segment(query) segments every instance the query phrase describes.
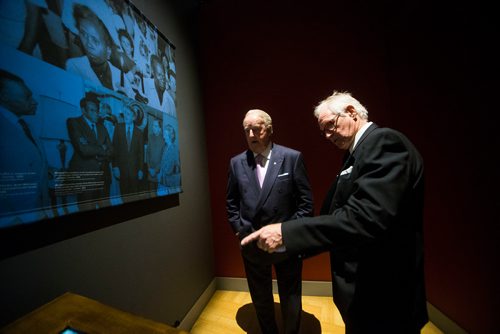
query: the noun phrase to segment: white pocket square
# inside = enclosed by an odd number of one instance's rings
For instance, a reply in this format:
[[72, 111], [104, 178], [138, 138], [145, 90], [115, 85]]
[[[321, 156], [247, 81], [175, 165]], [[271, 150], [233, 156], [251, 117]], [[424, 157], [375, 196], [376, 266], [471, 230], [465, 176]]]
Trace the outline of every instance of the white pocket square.
[[353, 166], [351, 166], [346, 169], [342, 171], [341, 171], [340, 175], [342, 175], [340, 176], [348, 174], [352, 172]]
[[280, 174], [277, 176], [280, 177], [285, 176], [289, 174], [287, 171], [286, 173]]

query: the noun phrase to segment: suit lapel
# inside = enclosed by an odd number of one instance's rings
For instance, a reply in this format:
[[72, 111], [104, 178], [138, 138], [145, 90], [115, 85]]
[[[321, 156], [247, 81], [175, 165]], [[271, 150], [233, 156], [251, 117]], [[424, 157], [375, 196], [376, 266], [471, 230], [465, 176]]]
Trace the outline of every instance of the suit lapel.
[[362, 145], [362, 143], [369, 135], [369, 134], [377, 128], [379, 127], [374, 123], [368, 127], [361, 137], [356, 145], [356, 146], [353, 152], [352, 152], [351, 156], [353, 156], [357, 148]]
[[259, 182], [257, 178], [256, 171], [255, 159], [253, 155], [253, 151], [247, 150], [246, 155], [242, 160], [241, 158], [241, 163], [244, 171], [247, 176], [248, 180], [250, 180], [252, 190], [256, 193], [256, 197], [258, 197], [260, 192], [260, 187]]
[[333, 200], [337, 185], [340, 172], [353, 165], [356, 159], [356, 152], [357, 148], [361, 146], [364, 140], [368, 137], [370, 133], [378, 127], [374, 122], [363, 134], [357, 143], [355, 148], [350, 155], [348, 150], [344, 156], [343, 163], [342, 168], [341, 168], [324, 201], [321, 209], [319, 214], [330, 214], [333, 212], [334, 206]]
[[323, 202], [320, 210], [320, 214], [322, 215], [329, 214], [332, 212], [333, 204], [333, 199], [336, 189], [340, 173], [340, 171], [344, 170], [353, 159], [352, 160], [352, 155], [347, 151], [346, 151], [343, 158], [342, 165], [342, 166], [334, 181], [331, 185]]
[[81, 116], [80, 121], [80, 123], [82, 127], [84, 130], [84, 136], [87, 138], [85, 138], [89, 143], [94, 144], [97, 142], [96, 134], [92, 129], [84, 118], [84, 116]]
[[273, 187], [278, 174], [281, 168], [284, 158], [282, 152], [277, 145], [274, 145], [272, 151], [271, 157], [263, 183], [258, 203], [256, 207], [256, 211], [260, 210], [260, 209], [265, 202], [269, 195]]

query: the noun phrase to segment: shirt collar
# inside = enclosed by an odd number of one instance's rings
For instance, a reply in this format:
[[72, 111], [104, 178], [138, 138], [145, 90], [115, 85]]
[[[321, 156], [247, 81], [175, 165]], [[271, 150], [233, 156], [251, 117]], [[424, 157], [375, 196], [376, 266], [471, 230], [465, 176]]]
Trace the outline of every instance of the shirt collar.
[[360, 128], [356, 134], [355, 137], [353, 144], [349, 149], [350, 153], [352, 153], [356, 146], [359, 140], [364, 133], [373, 122], [368, 122]]
[[[271, 141], [270, 143], [265, 150], [261, 153], [260, 154], [265, 157], [268, 161], [270, 159], [271, 151], [272, 151], [272, 147], [273, 145]], [[256, 157], [258, 154], [259, 153], [254, 153], [254, 157]]]
[[91, 129], [94, 127], [92, 126], [96, 124], [92, 122], [87, 118], [87, 117], [83, 116], [84, 119]]

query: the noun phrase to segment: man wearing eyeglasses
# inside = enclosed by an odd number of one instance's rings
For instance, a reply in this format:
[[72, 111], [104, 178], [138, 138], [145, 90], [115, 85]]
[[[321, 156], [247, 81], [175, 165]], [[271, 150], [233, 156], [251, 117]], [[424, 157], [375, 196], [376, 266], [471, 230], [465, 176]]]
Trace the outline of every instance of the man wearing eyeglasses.
[[428, 320], [424, 282], [422, 220], [423, 212], [424, 178], [423, 160], [417, 150], [403, 134], [391, 129], [379, 127], [368, 120], [368, 110], [348, 93], [335, 92], [317, 106], [314, 112], [323, 135], [336, 146], [347, 153], [341, 170], [333, 181], [331, 188], [325, 199], [319, 216], [269, 225], [242, 240], [243, 249], [256, 242], [258, 247], [271, 253], [284, 247], [291, 256], [311, 256], [326, 250], [330, 250], [333, 293], [334, 301], [344, 320], [347, 334], [376, 333], [381, 332], [395, 334], [418, 333]]
[[[229, 222], [235, 234], [240, 239], [263, 226], [292, 219], [311, 216], [313, 212], [313, 204], [311, 190], [302, 155], [299, 151], [272, 143], [271, 137], [273, 130], [271, 117], [263, 110], [254, 109], [247, 112], [243, 121], [243, 127], [249, 149], [232, 158], [230, 162], [226, 204]], [[242, 255], [250, 293], [255, 307], [262, 334], [279, 334], [275, 318], [272, 285], [272, 265], [275, 269], [279, 293], [281, 310], [286, 334], [298, 333], [302, 308], [301, 299], [301, 282], [302, 260], [296, 257], [290, 258], [278, 249], [272, 254], [262, 250], [253, 245], [242, 249]]]

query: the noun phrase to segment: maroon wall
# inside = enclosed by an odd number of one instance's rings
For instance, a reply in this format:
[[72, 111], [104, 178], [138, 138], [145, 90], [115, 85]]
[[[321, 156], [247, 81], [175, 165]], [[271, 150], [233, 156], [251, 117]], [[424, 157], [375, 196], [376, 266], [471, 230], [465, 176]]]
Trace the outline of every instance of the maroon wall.
[[[491, 187], [498, 184], [496, 174], [488, 173], [492, 166], [491, 160], [498, 151], [498, 140], [488, 137], [494, 129], [490, 118], [499, 111], [490, 102], [493, 83], [492, 65], [498, 58], [485, 45], [498, 26], [488, 19], [488, 11], [478, 12], [464, 8], [431, 6], [425, 3], [352, 1], [252, 1], [208, 0], [202, 3], [200, 22], [200, 41], [213, 226], [217, 276], [245, 277], [237, 241], [227, 222], [225, 207], [225, 191], [229, 158], [247, 148], [241, 124], [245, 112], [251, 108], [262, 108], [273, 116], [275, 142], [303, 151], [310, 176], [317, 213], [326, 192], [338, 169], [342, 153], [321, 137], [312, 113], [314, 106], [334, 89], [349, 91], [367, 107], [371, 119], [380, 125], [393, 127], [407, 134], [424, 156], [427, 172], [425, 226], [426, 278], [429, 301], [470, 333], [493, 333], [493, 311], [498, 309], [498, 250], [498, 219], [493, 215], [494, 199]], [[329, 258], [324, 254], [305, 261], [304, 280], [330, 280]]]

